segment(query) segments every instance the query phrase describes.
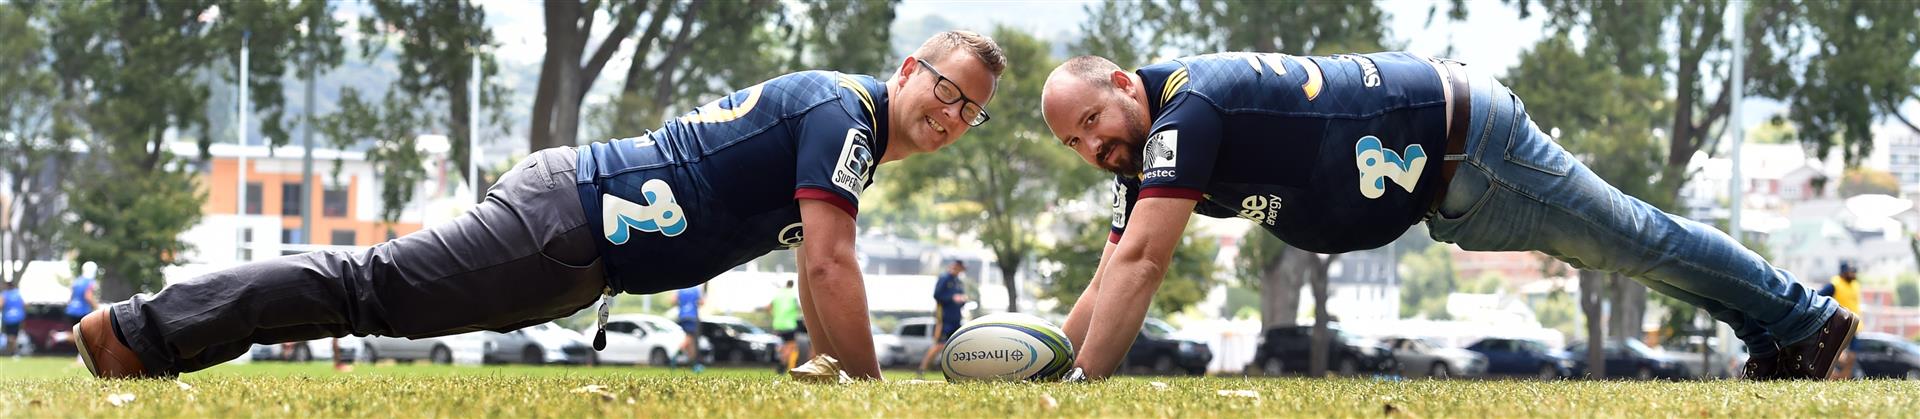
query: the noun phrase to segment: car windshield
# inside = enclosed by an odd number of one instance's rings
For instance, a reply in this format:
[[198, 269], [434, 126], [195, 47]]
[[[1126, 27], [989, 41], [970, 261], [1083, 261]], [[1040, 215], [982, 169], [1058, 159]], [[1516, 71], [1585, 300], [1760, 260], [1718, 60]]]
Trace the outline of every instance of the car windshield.
[[1627, 349], [1640, 355], [1650, 357], [1657, 355], [1660, 352], [1650, 348], [1640, 341], [1636, 339], [1626, 339], [1623, 341]]
[[752, 325], [741, 323], [729, 323], [725, 325], [737, 334], [763, 334], [764, 332], [760, 329]]
[[1149, 337], [1162, 338], [1172, 335], [1176, 331], [1172, 327], [1163, 321], [1156, 319], [1148, 319], [1143, 325], [1142, 331]]

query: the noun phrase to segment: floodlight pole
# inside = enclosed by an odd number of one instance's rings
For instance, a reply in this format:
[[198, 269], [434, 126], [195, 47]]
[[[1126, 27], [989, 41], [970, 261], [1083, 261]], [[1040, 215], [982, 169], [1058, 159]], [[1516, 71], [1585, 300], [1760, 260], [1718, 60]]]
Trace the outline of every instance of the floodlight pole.
[[[1741, 215], [1744, 198], [1744, 183], [1741, 171], [1741, 148], [1745, 140], [1742, 114], [1744, 91], [1744, 62], [1746, 57], [1744, 41], [1745, 11], [1744, 2], [1735, 1], [1731, 5], [1731, 11], [1733, 15], [1731, 32], [1733, 57], [1731, 73], [1733, 94], [1729, 96], [1731, 100], [1729, 119], [1731, 137], [1730, 168], [1730, 211], [1728, 223], [1728, 232], [1739, 244], [1743, 235]], [[1733, 335], [1728, 325], [1715, 323], [1718, 337], [1725, 356], [1730, 356], [1733, 348]]]

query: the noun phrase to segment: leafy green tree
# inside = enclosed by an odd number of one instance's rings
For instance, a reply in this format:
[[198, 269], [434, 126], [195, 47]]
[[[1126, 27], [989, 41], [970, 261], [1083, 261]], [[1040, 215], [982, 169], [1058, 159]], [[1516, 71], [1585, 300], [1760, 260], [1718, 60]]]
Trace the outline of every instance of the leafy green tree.
[[15, 281], [24, 273], [28, 261], [53, 259], [62, 249], [66, 203], [63, 194], [73, 172], [73, 154], [67, 145], [72, 133], [55, 129], [62, 122], [56, 109], [70, 108], [72, 104], [56, 100], [55, 79], [43, 54], [46, 43], [44, 34], [30, 23], [27, 16], [16, 4], [0, 4], [0, 182], [0, 199], [0, 234], [9, 238], [1, 245], [12, 269], [0, 271], [0, 280]]
[[1400, 287], [1400, 311], [1403, 317], [1423, 317], [1435, 320], [1449, 320], [1451, 315], [1446, 311], [1446, 298], [1456, 289], [1451, 256], [1451, 247], [1444, 245], [1431, 245], [1422, 250], [1413, 252], [1401, 258], [1401, 268], [1405, 270]]
[[[1094, 220], [1067, 221], [1065, 225], [1078, 234], [1042, 252], [1041, 259], [1057, 263], [1063, 268], [1043, 279], [1042, 298], [1055, 300], [1061, 315], [1072, 306], [1091, 283], [1110, 230], [1105, 218]], [[1176, 247], [1167, 275], [1155, 294], [1150, 309], [1150, 315], [1162, 316], [1183, 311], [1202, 300], [1217, 284], [1215, 258], [1220, 248], [1216, 242], [1189, 230], [1184, 234], [1180, 245]]]
[[1882, 170], [1862, 167], [1846, 169], [1841, 180], [1839, 192], [1842, 197], [1849, 197], [1864, 194], [1881, 194], [1895, 196], [1900, 195], [1899, 181], [1890, 173]]
[[[430, 128], [437, 117], [441, 129], [448, 133], [452, 161], [459, 167], [467, 167], [472, 157], [469, 145], [478, 133], [470, 132], [469, 122], [483, 112], [488, 114], [486, 126], [496, 127], [505, 132], [505, 106], [510, 99], [505, 87], [492, 81], [499, 71], [499, 64], [490, 49], [496, 42], [490, 28], [486, 27], [484, 7], [469, 0], [442, 0], [420, 1], [378, 0], [371, 3], [373, 13], [360, 19], [362, 58], [372, 58], [393, 49], [397, 50], [399, 76], [391, 86], [410, 98], [399, 102], [385, 101], [387, 105], [404, 104], [414, 109], [390, 109], [342, 115], [346, 117], [407, 115], [402, 121]], [[375, 164], [395, 166], [380, 168], [384, 176], [419, 175], [411, 178], [382, 179], [383, 183], [414, 185], [424, 178], [424, 171], [412, 170], [421, 165], [417, 153], [391, 149], [368, 157], [383, 159]], [[468, 184], [476, 198], [483, 197], [490, 183], [470, 178]], [[481, 109], [473, 109], [471, 85], [476, 77], [483, 81], [478, 100]], [[423, 103], [435, 103], [445, 106], [445, 112], [426, 112]], [[384, 138], [385, 146], [398, 146], [399, 139], [383, 137], [361, 137]], [[406, 202], [385, 202], [390, 209], [404, 206]], [[473, 60], [479, 60], [479, 74], [474, 74]], [[352, 143], [333, 138], [343, 147]], [[377, 124], [378, 120], [356, 122], [360, 124]], [[465, 178], [468, 172], [460, 169], [459, 176]], [[399, 197], [383, 193], [383, 199]]]
[[[387, 226], [389, 234], [393, 233], [391, 226], [397, 221], [406, 205], [412, 201], [416, 186], [427, 174], [417, 139], [425, 121], [412, 110], [420, 108], [417, 98], [406, 93], [401, 89], [389, 89], [380, 103], [370, 103], [361, 99], [358, 90], [348, 88], [341, 93], [338, 111], [320, 119], [320, 128], [337, 148], [344, 148], [365, 141], [372, 141], [373, 147], [366, 152], [367, 161], [374, 167], [380, 183], [381, 209], [379, 219]], [[339, 175], [341, 161], [335, 160], [333, 171], [335, 176]]]
[[1068, 196], [1084, 195], [1099, 180], [1094, 170], [1081, 170], [1077, 157], [1056, 142], [1039, 114], [1030, 110], [1039, 109], [1040, 88], [1057, 61], [1050, 56], [1048, 43], [1015, 29], [999, 27], [991, 35], [1005, 51], [1010, 67], [1006, 70], [988, 107], [993, 120], [970, 130], [966, 137], [939, 151], [881, 168], [877, 176], [900, 190], [931, 192], [937, 201], [973, 207], [979, 210], [947, 219], [957, 230], [974, 232], [996, 256], [996, 263], [1009, 294], [1009, 311], [1017, 311], [1017, 289], [1014, 281], [1021, 265], [1036, 255], [1039, 248], [1031, 218]]
[[[243, 33], [251, 32], [250, 42], [291, 39], [314, 7], [326, 7], [323, 2], [223, 2], [206, 0], [157, 2], [25, 2], [29, 15], [46, 22], [50, 49], [61, 97], [84, 104], [73, 109], [76, 137], [86, 139], [88, 153], [76, 163], [98, 175], [83, 177], [70, 186], [69, 201], [76, 219], [67, 234], [79, 259], [97, 261], [102, 267], [102, 298], [112, 301], [139, 291], [154, 291], [162, 285], [161, 268], [178, 262], [177, 254], [190, 247], [177, 236], [198, 220], [204, 195], [196, 184], [194, 163], [170, 153], [169, 133], [202, 133], [196, 140], [203, 156], [209, 141], [205, 135], [210, 68], [235, 54]], [[255, 45], [255, 70], [274, 75], [272, 64], [320, 47], [321, 43]], [[271, 77], [254, 78], [258, 89]], [[233, 15], [220, 19], [217, 10], [224, 10]]]

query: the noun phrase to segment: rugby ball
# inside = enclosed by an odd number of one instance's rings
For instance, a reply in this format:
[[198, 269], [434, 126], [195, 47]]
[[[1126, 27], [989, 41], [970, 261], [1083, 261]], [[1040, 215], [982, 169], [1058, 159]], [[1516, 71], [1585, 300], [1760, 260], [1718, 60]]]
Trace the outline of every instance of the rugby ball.
[[1070, 342], [1061, 330], [1045, 320], [1031, 315], [1016, 313], [1001, 313], [981, 317], [966, 323], [953, 335], [941, 353], [943, 373], [949, 382], [976, 381], [1045, 381], [1058, 380], [1072, 367], [1074, 355]]

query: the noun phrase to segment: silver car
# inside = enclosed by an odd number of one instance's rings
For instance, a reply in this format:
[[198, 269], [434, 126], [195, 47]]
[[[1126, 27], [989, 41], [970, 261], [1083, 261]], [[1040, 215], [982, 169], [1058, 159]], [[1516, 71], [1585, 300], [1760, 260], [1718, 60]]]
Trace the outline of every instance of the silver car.
[[1461, 377], [1474, 377], [1486, 374], [1488, 362], [1485, 356], [1469, 350], [1441, 346], [1428, 339], [1415, 337], [1391, 337], [1382, 340], [1382, 344], [1390, 348], [1400, 368], [1400, 375], [1407, 377], [1429, 377], [1439, 379]]
[[483, 360], [488, 363], [518, 362], [532, 364], [560, 363], [571, 364], [593, 364], [596, 359], [589, 339], [579, 333], [549, 322], [531, 326], [506, 333], [480, 332], [487, 338]]

